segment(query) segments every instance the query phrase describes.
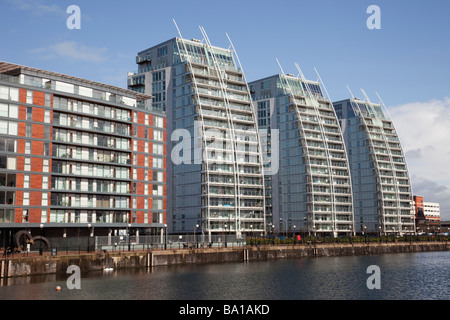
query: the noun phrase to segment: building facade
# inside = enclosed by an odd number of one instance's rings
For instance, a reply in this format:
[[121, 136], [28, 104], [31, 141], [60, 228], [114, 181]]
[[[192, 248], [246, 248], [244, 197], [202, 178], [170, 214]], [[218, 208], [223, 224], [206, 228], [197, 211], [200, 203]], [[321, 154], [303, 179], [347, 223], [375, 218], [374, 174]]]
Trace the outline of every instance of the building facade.
[[206, 36], [204, 41], [184, 39], [180, 37], [174, 38], [138, 53], [136, 60], [139, 72], [128, 76], [129, 89], [153, 96], [153, 107], [165, 110], [167, 114], [168, 146], [168, 187], [170, 200], [168, 204], [169, 220], [169, 230], [174, 233], [186, 233], [201, 232], [206, 235], [234, 234], [239, 238], [243, 233], [258, 232], [265, 232], [263, 171], [257, 126], [245, 77], [243, 72], [235, 60], [234, 51], [212, 46]]
[[413, 200], [415, 212], [415, 220], [416, 226], [418, 225], [419, 221], [423, 222], [425, 220], [424, 209], [424, 205], [423, 196], [421, 196], [415, 195], [414, 197], [413, 195]]
[[120, 229], [130, 228], [144, 232], [159, 232], [166, 222], [166, 122], [164, 113], [154, 111], [145, 101], [151, 97], [120, 88], [57, 73], [4, 62], [0, 62], [0, 226], [3, 231], [25, 229], [35, 233], [44, 227], [46, 236], [67, 237], [77, 233], [96, 235], [112, 235]]
[[424, 207], [424, 215], [426, 220], [431, 221], [440, 221], [440, 205], [439, 203], [431, 202], [425, 202], [423, 203]]
[[267, 140], [268, 151], [267, 155], [271, 157], [264, 162], [273, 169], [279, 168], [266, 175], [266, 187], [268, 191], [266, 202], [268, 217], [277, 232], [288, 234], [294, 231], [324, 236], [350, 235], [354, 231], [352, 197], [350, 173], [343, 138], [331, 101], [322, 92], [320, 83], [284, 73], [251, 82], [250, 86], [255, 110], [258, 116], [259, 128], [263, 130]]
[[333, 102], [343, 133], [347, 148], [351, 171], [355, 219], [355, 227], [357, 231], [383, 234], [407, 234], [415, 232], [415, 214], [413, 205], [412, 190], [406, 160], [396, 131], [393, 123], [384, 110], [382, 105], [361, 100], [357, 98]]

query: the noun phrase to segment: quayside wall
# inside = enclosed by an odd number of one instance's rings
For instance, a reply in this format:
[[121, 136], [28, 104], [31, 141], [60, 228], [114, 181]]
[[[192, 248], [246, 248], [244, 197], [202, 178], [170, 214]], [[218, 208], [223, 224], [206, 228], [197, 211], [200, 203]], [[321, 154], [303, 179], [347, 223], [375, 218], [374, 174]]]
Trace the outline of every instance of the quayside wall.
[[450, 245], [446, 242], [422, 242], [418, 243], [400, 243], [366, 244], [362, 243], [354, 244], [341, 244], [277, 245], [273, 246], [269, 245], [219, 248], [171, 249], [163, 250], [110, 252], [52, 256], [7, 257], [0, 259], [0, 278], [50, 274], [65, 274], [69, 265], [75, 265], [79, 267], [81, 272], [100, 271], [109, 268], [116, 270], [131, 268], [149, 268], [153, 267], [189, 264], [260, 261], [267, 260], [297, 258], [309, 258], [329, 256], [376, 255], [380, 254], [426, 252], [431, 251], [449, 251]]

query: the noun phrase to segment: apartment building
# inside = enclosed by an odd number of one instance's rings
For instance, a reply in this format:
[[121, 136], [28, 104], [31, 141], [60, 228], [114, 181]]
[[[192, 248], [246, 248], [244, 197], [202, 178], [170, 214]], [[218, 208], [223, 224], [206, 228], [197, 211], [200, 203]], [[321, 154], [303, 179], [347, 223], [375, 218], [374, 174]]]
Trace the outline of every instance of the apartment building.
[[167, 112], [168, 152], [167, 184], [168, 188], [168, 222], [170, 231], [176, 233], [186, 233], [201, 232], [206, 235], [232, 234], [239, 237], [250, 232], [265, 233], [263, 168], [256, 121], [245, 76], [236, 58], [235, 49], [226, 49], [212, 45], [203, 29], [204, 40], [186, 40], [180, 36], [155, 45], [138, 53], [136, 60], [138, 71], [128, 75], [128, 88], [154, 97], [151, 106]]
[[3, 232], [3, 242], [17, 230], [29, 230], [33, 235], [41, 234], [43, 228], [47, 237], [69, 237], [80, 234], [111, 235], [121, 229], [130, 228], [140, 233], [160, 232], [166, 222], [166, 121], [164, 112], [155, 111], [148, 102], [153, 97], [117, 87], [53, 72], [0, 61], [0, 228]]

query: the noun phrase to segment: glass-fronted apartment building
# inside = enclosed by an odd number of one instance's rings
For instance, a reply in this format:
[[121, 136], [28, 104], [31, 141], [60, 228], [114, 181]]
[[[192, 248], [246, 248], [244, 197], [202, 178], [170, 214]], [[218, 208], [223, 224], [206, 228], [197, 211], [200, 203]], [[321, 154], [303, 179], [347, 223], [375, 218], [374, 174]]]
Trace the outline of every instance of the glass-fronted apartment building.
[[267, 197], [266, 201], [269, 223], [274, 226], [276, 233], [302, 232], [319, 236], [329, 236], [348, 235], [353, 232], [353, 211], [350, 173], [342, 134], [331, 102], [323, 93], [319, 82], [312, 81], [282, 73], [258, 80], [249, 83], [259, 127], [268, 141], [268, 155], [273, 161], [277, 161], [273, 154], [278, 152], [279, 164], [271, 163], [265, 158], [265, 164], [276, 170], [266, 176]]
[[245, 77], [236, 60], [233, 50], [212, 46], [208, 40], [186, 40], [179, 36], [140, 52], [137, 54], [138, 73], [128, 75], [128, 85], [130, 89], [153, 96], [153, 107], [166, 110], [168, 138], [168, 186], [170, 200], [168, 204], [168, 221], [170, 231], [176, 233], [202, 232], [206, 235], [233, 234], [239, 237], [244, 233], [265, 231], [263, 171], [257, 126]]
[[164, 227], [166, 207], [166, 122], [164, 113], [154, 111], [145, 101], [152, 97], [128, 90], [62, 74], [4, 62], [0, 62], [0, 227], [2, 231], [25, 229], [36, 235], [43, 226], [46, 236], [70, 237], [81, 232], [85, 235], [88, 229], [96, 235], [110, 235], [121, 229], [130, 228], [144, 232], [159, 231]]
[[356, 98], [339, 101], [333, 103], [337, 115], [339, 119], [346, 143], [351, 171], [354, 200], [355, 223], [356, 231], [383, 234], [396, 234], [413, 233], [415, 224], [412, 191], [407, 165], [400, 141], [392, 121], [388, 116], [381, 104], [374, 103]]

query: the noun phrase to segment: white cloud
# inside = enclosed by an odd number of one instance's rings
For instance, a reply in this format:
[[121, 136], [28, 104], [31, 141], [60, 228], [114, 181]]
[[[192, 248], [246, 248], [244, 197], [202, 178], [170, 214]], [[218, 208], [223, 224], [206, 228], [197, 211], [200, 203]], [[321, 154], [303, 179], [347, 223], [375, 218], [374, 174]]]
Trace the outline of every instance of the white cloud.
[[36, 54], [40, 54], [42, 58], [46, 58], [47, 59], [56, 57], [60, 57], [69, 59], [74, 60], [79, 60], [89, 62], [101, 62], [106, 60], [106, 55], [107, 49], [103, 47], [91, 47], [72, 41], [64, 41], [49, 46], [45, 48], [39, 48], [31, 50], [30, 53]]
[[36, 0], [9, 0], [10, 3], [14, 5], [17, 9], [22, 10], [28, 11], [35, 15], [41, 16], [51, 14], [61, 15], [66, 14], [65, 10], [59, 6], [55, 4], [48, 4], [42, 3], [46, 1]]
[[450, 220], [450, 104], [450, 98], [446, 98], [440, 99], [436, 99], [424, 102], [414, 102], [388, 108], [389, 112], [402, 142], [402, 146], [405, 153], [411, 177], [414, 194], [424, 196], [424, 201], [439, 202], [441, 207], [441, 218], [444, 220]]

